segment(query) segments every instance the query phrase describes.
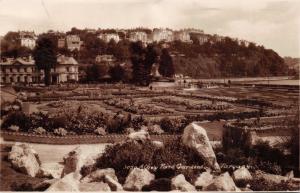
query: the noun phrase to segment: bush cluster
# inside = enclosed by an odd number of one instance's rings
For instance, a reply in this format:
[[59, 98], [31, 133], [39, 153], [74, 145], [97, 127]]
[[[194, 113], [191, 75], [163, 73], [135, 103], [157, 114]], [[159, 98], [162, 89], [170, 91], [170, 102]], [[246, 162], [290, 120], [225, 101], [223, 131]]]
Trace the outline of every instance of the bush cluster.
[[119, 143], [112, 146], [108, 146], [102, 156], [97, 160], [96, 164], [96, 168], [114, 168], [118, 177], [122, 181], [120, 182], [124, 181], [130, 169], [125, 166], [137, 167], [150, 166], [156, 166], [161, 169], [156, 170], [150, 169], [148, 170], [152, 172], [159, 178], [171, 177], [182, 171], [174, 169], [164, 169], [164, 170], [160, 168], [161, 164], [164, 164], [172, 166], [179, 164], [186, 165], [202, 165], [203, 163], [202, 159], [198, 156], [196, 152], [186, 147], [182, 144], [180, 138], [172, 140], [166, 142], [163, 148], [159, 148], [154, 145], [150, 140], [142, 143], [139, 143], [135, 141], [130, 141], [123, 143]]

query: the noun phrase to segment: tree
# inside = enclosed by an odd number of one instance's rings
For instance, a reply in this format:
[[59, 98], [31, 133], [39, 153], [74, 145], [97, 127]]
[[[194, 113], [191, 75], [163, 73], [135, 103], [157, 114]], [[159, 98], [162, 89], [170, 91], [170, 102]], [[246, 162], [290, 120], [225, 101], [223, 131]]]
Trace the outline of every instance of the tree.
[[172, 77], [174, 74], [175, 73], [173, 63], [172, 57], [170, 55], [167, 49], [163, 49], [162, 52], [160, 59], [159, 72], [162, 76], [168, 77]]
[[158, 52], [155, 45], [148, 45], [147, 48], [144, 48], [142, 42], [138, 41], [140, 42], [135, 42], [131, 44], [131, 61], [133, 65], [133, 81], [137, 84], [145, 86], [150, 84], [150, 75], [152, 66], [157, 60]]
[[86, 80], [90, 82], [93, 82], [98, 81], [106, 75], [108, 71], [108, 67], [105, 65], [98, 64], [94, 64], [91, 66], [87, 67], [86, 72]]
[[147, 81], [145, 78], [147, 75], [146, 70], [144, 65], [145, 55], [145, 50], [142, 44], [142, 42], [138, 41], [140, 42], [135, 42], [131, 44], [131, 58], [133, 74], [133, 81], [135, 84], [142, 85], [147, 85]]
[[56, 51], [55, 46], [51, 40], [51, 39], [42, 36], [37, 40], [37, 44], [33, 52], [33, 56], [35, 61], [35, 63], [38, 69], [40, 69], [44, 70], [45, 75], [45, 79], [44, 79], [46, 87], [47, 85], [48, 87], [51, 83], [51, 79], [50, 74], [51, 70], [57, 62]]
[[119, 65], [117, 65], [110, 67], [109, 72], [109, 73], [113, 81], [118, 81], [116, 82], [123, 80], [125, 74], [125, 70]]

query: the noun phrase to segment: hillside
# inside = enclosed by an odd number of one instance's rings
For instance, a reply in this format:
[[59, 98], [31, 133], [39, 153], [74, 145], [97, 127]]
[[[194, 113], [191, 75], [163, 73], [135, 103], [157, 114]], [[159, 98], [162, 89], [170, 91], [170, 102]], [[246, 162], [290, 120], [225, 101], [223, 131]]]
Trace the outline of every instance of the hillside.
[[196, 42], [192, 43], [185, 43], [177, 41], [172, 42], [169, 49], [174, 53], [173, 57], [175, 72], [190, 76], [194, 78], [202, 78], [235, 77], [246, 77], [269, 76], [274, 76], [287, 75], [289, 71], [287, 64], [284, 61], [276, 52], [271, 49], [267, 49], [262, 46], [258, 46], [251, 42], [249, 45], [241, 44], [237, 41], [227, 37], [221, 41], [216, 42], [212, 41], [205, 42], [203, 45]]

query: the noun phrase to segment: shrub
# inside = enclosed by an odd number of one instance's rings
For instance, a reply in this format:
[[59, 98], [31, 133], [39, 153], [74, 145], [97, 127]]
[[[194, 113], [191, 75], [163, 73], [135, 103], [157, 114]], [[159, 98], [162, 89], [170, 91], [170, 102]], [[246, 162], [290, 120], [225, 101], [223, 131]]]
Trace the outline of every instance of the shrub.
[[187, 124], [185, 119], [179, 118], [174, 118], [170, 119], [169, 117], [165, 117], [160, 121], [160, 125], [162, 129], [166, 132], [171, 133], [182, 133], [183, 130]]
[[24, 112], [19, 111], [16, 111], [9, 113], [4, 121], [2, 125], [2, 128], [7, 128], [11, 126], [12, 125], [18, 126], [20, 129], [20, 131], [28, 131], [31, 127], [31, 122], [30, 118], [23, 113]]
[[164, 129], [163, 131], [161, 127], [160, 126], [160, 125], [154, 124], [156, 125], [150, 125], [146, 127], [146, 129], [149, 133], [150, 134], [160, 135], [160, 134], [164, 133]]
[[286, 182], [282, 182], [278, 184], [273, 182], [268, 181], [262, 178], [256, 178], [252, 180], [251, 179], [248, 183], [250, 184], [250, 189], [254, 191], [296, 191], [300, 190], [298, 188], [300, 187], [294, 187], [288, 184], [290, 183]]
[[107, 131], [110, 133], [123, 133], [124, 129], [128, 127], [130, 123], [131, 117], [131, 115], [129, 114], [123, 114], [117, 113], [117, 114], [112, 117], [112, 116], [109, 117], [106, 123], [107, 127]]
[[131, 123], [131, 127], [133, 127], [135, 129], [139, 129], [143, 126], [141, 125], [147, 125], [145, 122], [145, 120], [143, 116], [142, 115], [140, 116], [136, 116], [132, 118]]
[[[202, 165], [203, 162], [196, 152], [182, 145], [180, 138], [169, 141], [165, 144], [163, 148], [157, 148], [150, 140], [143, 143], [139, 143], [134, 141], [130, 141], [123, 143], [119, 143], [115, 145], [108, 146], [102, 156], [97, 160], [96, 165], [97, 168], [114, 168], [118, 177], [122, 184], [130, 169], [125, 166], [139, 167], [147, 165], [148, 166], [155, 166], [160, 168], [161, 164], [165, 164], [169, 166], [174, 166], [178, 164], [187, 165]], [[162, 174], [166, 174], [165, 171], [159, 170], [149, 170], [152, 172], [154, 172], [157, 177], [172, 177], [170, 176], [162, 176]], [[167, 169], [166, 173], [174, 176], [175, 174], [175, 169]]]

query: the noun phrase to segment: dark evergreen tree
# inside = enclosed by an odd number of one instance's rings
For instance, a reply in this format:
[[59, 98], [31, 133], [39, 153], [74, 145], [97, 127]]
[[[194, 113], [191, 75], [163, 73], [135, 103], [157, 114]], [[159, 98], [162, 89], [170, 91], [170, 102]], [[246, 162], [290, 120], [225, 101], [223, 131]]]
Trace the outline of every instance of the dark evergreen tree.
[[110, 67], [109, 72], [110, 75], [112, 80], [117, 82], [122, 80], [124, 79], [125, 71], [120, 65], [117, 65]]
[[49, 86], [51, 83], [51, 79], [50, 75], [51, 69], [52, 68], [56, 65], [57, 61], [56, 50], [52, 40], [46, 37], [42, 36], [37, 40], [37, 44], [33, 52], [33, 56], [35, 61], [35, 63], [38, 69], [40, 69], [44, 70], [45, 76], [44, 81], [46, 86]]
[[175, 73], [173, 63], [172, 57], [170, 55], [167, 49], [163, 49], [160, 58], [159, 72], [162, 76], [168, 77], [172, 77], [174, 74]]

